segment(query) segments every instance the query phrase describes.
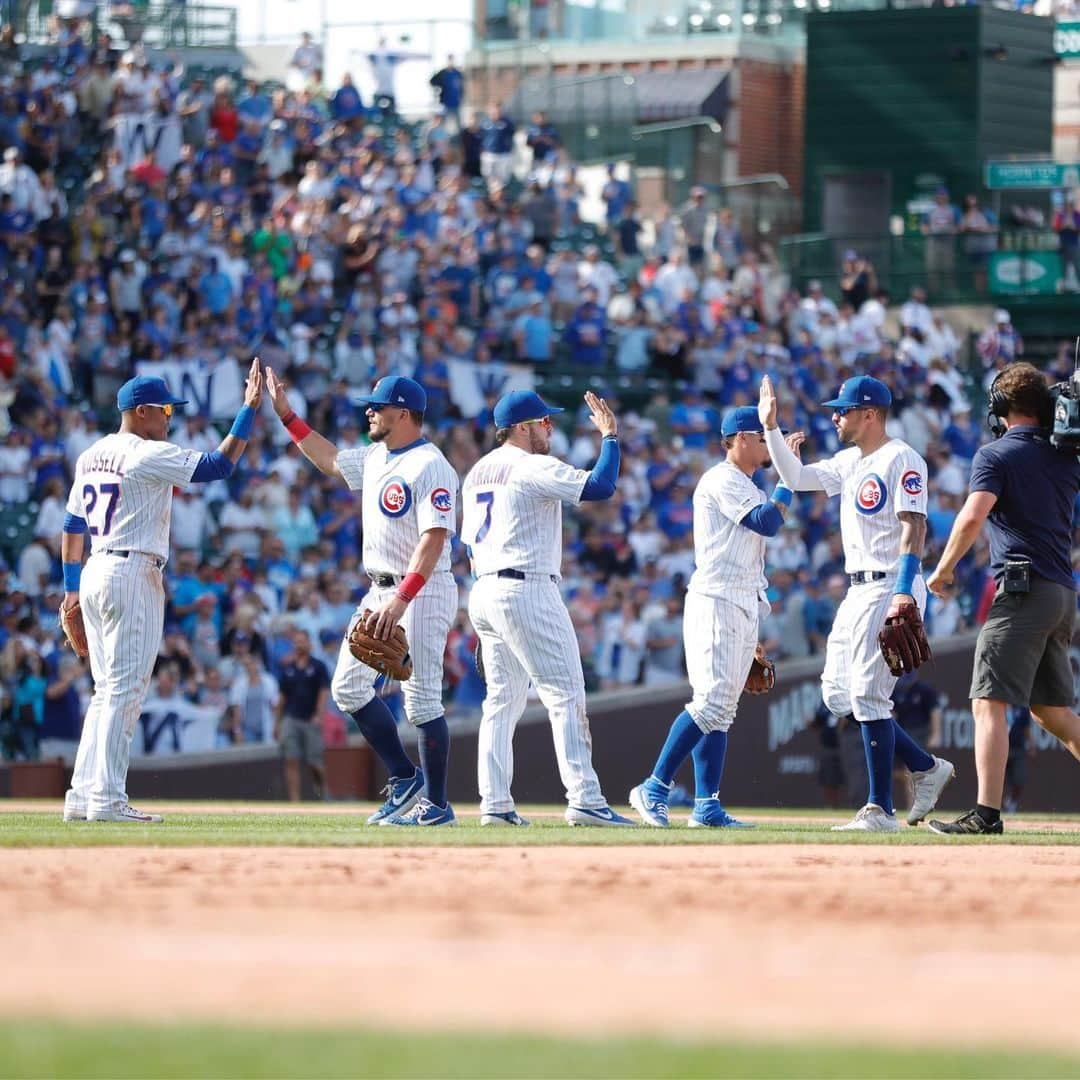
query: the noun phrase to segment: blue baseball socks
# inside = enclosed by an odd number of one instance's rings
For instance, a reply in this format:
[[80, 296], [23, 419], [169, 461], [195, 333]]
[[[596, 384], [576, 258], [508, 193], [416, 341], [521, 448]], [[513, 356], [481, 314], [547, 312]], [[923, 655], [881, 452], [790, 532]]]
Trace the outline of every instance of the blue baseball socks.
[[444, 715], [433, 720], [417, 726], [420, 761], [425, 777], [427, 798], [437, 807], [444, 809], [447, 805], [447, 780], [449, 747], [450, 743], [448, 725]]
[[911, 772], [924, 772], [933, 768], [935, 763], [934, 758], [908, 735], [901, 725], [894, 720], [895, 750], [896, 755]]
[[891, 815], [894, 811], [892, 796], [892, 776], [893, 762], [896, 750], [896, 726], [892, 717], [860, 723], [869, 775], [870, 788], [868, 802], [875, 804]]
[[703, 737], [694, 748], [693, 755], [695, 778], [695, 798], [699, 800], [717, 796], [724, 766], [728, 739], [728, 731], [711, 731]]
[[677, 770], [704, 737], [703, 733], [687, 711], [683, 710], [674, 720], [651, 775], [669, 787], [673, 782]]
[[391, 777], [406, 779], [414, 775], [416, 767], [407, 755], [401, 742], [393, 715], [383, 700], [375, 696], [371, 701], [351, 714], [361, 733], [382, 762]]

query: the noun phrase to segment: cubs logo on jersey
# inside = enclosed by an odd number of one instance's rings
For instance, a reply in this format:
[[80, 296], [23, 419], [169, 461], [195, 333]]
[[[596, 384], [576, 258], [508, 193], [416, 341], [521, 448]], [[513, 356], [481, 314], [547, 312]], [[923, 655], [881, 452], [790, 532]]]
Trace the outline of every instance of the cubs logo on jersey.
[[906, 494], [913, 497], [921, 494], [923, 490], [923, 477], [917, 470], [908, 470], [903, 475], [901, 479], [901, 484]]
[[449, 513], [452, 509], [453, 503], [450, 491], [444, 488], [436, 488], [431, 495], [431, 503], [436, 510], [443, 513]]
[[863, 478], [858, 487], [855, 498], [855, 506], [859, 513], [866, 515], [872, 515], [878, 513], [884, 506], [887, 500], [887, 490], [883, 481], [877, 474], [870, 474]]
[[400, 517], [407, 513], [412, 504], [412, 492], [402, 477], [396, 475], [389, 478], [384, 482], [379, 495], [379, 505], [383, 514], [392, 518]]

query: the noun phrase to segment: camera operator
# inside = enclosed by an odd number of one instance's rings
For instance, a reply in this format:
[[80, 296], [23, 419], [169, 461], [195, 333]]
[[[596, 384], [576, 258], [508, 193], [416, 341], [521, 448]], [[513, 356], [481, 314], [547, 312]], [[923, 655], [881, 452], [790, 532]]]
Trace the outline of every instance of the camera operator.
[[1042, 374], [1029, 363], [1014, 363], [1003, 369], [990, 388], [988, 423], [998, 440], [980, 448], [974, 458], [967, 499], [954, 524], [938, 566], [926, 585], [937, 596], [947, 596], [956, 566], [988, 522], [992, 571], [998, 584], [994, 600], [977, 640], [971, 689], [978, 788], [977, 807], [953, 822], [930, 821], [932, 831], [949, 834], [1000, 834], [1003, 830], [1000, 814], [1009, 744], [1007, 706], [1029, 707], [1034, 718], [1080, 760], [1080, 718], [1073, 710], [1073, 678], [1069, 657], [1077, 601], [1071, 563], [1072, 521], [1080, 480], [1080, 460], [1072, 453], [1056, 450], [1048, 439], [1053, 400]]

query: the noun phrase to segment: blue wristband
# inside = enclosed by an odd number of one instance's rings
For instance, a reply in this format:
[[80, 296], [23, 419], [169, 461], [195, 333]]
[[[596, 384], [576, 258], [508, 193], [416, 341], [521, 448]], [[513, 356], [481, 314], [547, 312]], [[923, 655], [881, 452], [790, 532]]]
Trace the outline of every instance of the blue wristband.
[[79, 592], [82, 566], [81, 562], [70, 563], [65, 561], [62, 565], [63, 573], [64, 592]]
[[236, 438], [246, 440], [249, 438], [256, 414], [255, 409], [251, 406], [245, 404], [239, 411], [230, 430], [230, 434]]
[[775, 488], [771, 496], [772, 501], [781, 504], [787, 508], [791, 505], [793, 498], [793, 491], [782, 484], [778, 484]]
[[897, 579], [894, 588], [894, 594], [902, 594], [911, 595], [915, 579], [921, 572], [921, 559], [913, 553], [905, 553], [900, 555]]

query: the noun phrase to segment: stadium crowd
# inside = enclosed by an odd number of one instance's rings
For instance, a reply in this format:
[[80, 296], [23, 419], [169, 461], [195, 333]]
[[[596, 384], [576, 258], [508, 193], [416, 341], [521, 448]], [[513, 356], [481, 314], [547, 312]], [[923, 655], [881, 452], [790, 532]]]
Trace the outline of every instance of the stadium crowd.
[[[692, 570], [692, 491], [701, 471], [722, 457], [718, 420], [726, 407], [753, 402], [763, 372], [784, 388], [783, 426], [807, 431], [809, 457], [836, 448], [828, 411], [817, 407], [851, 371], [870, 372], [890, 384], [896, 404], [891, 425], [930, 462], [930, 563], [962, 503], [968, 465], [985, 432], [958, 367], [965, 344], [917, 288], [891, 316], [888, 297], [854, 259], [838, 296], [792, 290], [770, 247], [745, 238], [736, 217], [695, 188], [686, 206], [642, 216], [622, 166], [611, 165], [602, 189], [603, 221], [582, 221], [582, 177], [546, 117], [510, 118], [496, 105], [456, 126], [463, 95], [452, 60], [435, 74], [440, 103], [429, 120], [410, 126], [392, 112], [392, 99], [366, 105], [349, 77], [328, 89], [313, 61], [299, 90], [222, 77], [206, 81], [101, 38], [92, 51], [78, 23], [60, 23], [46, 56], [25, 65], [9, 35], [0, 34], [0, 397], [0, 490], [6, 519], [31, 510], [33, 520], [0, 565], [0, 676], [5, 754], [32, 758], [42, 738], [74, 742], [90, 685], [87, 669], [61, 648], [55, 619], [62, 592], [58, 544], [72, 469], [79, 452], [116, 424], [115, 391], [133, 373], [161, 373], [193, 402], [171, 431], [177, 444], [213, 450], [253, 352], [287, 376], [296, 411], [342, 448], [364, 439], [364, 417], [354, 398], [386, 372], [413, 374], [429, 392], [428, 430], [461, 475], [492, 445], [491, 405], [506, 388], [531, 384], [545, 368], [598, 378], [620, 413], [625, 466], [614, 500], [566, 516], [564, 585], [591, 689], [682, 678], [682, 590]], [[280, 671], [302, 636], [331, 669], [355, 600], [364, 592], [358, 500], [308, 468], [267, 407], [233, 478], [175, 494], [165, 633], [148, 708], [215, 716], [219, 744], [270, 739]], [[821, 495], [797, 498], [788, 524], [769, 546], [771, 616], [765, 623], [766, 648], [789, 658], [820, 652], [845, 585], [835, 505]], [[454, 550], [462, 611], [447, 645], [446, 698], [450, 710], [476, 708], [481, 694], [465, 610], [469, 563], [461, 546]], [[984, 547], [963, 564], [959, 596], [930, 610], [930, 631], [947, 635], [978, 621], [990, 601]], [[552, 451], [588, 468], [598, 451], [598, 435], [572, 409]], [[979, 341], [988, 376], [1023, 350], [1003, 311]], [[327, 716], [328, 745], [344, 739], [344, 719]]]

